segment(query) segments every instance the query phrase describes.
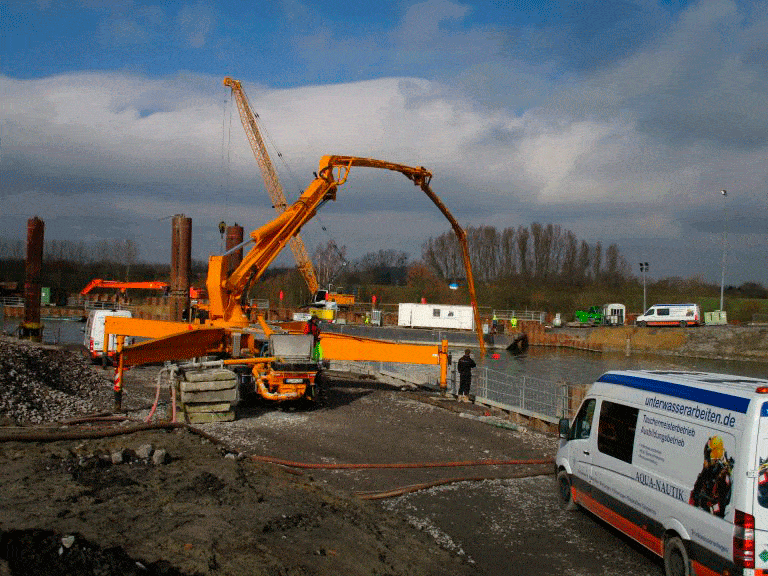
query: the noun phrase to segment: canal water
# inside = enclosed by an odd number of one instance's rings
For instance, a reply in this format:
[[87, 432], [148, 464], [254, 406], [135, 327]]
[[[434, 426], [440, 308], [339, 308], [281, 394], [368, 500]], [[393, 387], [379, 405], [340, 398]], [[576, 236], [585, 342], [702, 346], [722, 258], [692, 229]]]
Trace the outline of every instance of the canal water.
[[[514, 355], [504, 350], [490, 350], [481, 362], [477, 357], [478, 351], [473, 349], [473, 356], [480, 366], [512, 376], [529, 376], [552, 382], [565, 382], [571, 384], [585, 384], [593, 382], [603, 373], [609, 370], [642, 369], [657, 370], [689, 370], [724, 373], [764, 378], [768, 378], [768, 362], [736, 361], [690, 358], [661, 355], [633, 354], [628, 356], [618, 352], [592, 352], [562, 348], [530, 347], [525, 354]], [[60, 320], [44, 320], [44, 342], [51, 344], [82, 344], [85, 322]], [[5, 318], [1, 325], [4, 334], [14, 334], [19, 322], [18, 318]], [[458, 360], [464, 349], [457, 347], [451, 349], [454, 360]], [[492, 358], [495, 353], [499, 358]]]
[[[603, 373], [610, 370], [682, 370], [723, 373], [762, 378], [768, 378], [768, 363], [749, 361], [735, 361], [691, 358], [634, 353], [628, 356], [618, 352], [593, 352], [563, 348], [541, 347], [529, 347], [525, 354], [514, 355], [504, 350], [489, 351], [482, 363], [482, 367], [516, 376], [530, 376], [553, 382], [563, 382], [571, 384], [585, 384], [593, 382]], [[462, 351], [456, 350], [452, 352], [456, 359], [462, 355]], [[498, 359], [493, 358], [494, 353], [498, 355]]]
[[[86, 323], [78, 320], [60, 320], [42, 320], [43, 328], [43, 342], [49, 344], [60, 344], [64, 345], [75, 344], [82, 344], [83, 340], [83, 331]], [[0, 324], [2, 328], [2, 333], [6, 335], [15, 335], [21, 319], [16, 317], [11, 318], [5, 317]]]

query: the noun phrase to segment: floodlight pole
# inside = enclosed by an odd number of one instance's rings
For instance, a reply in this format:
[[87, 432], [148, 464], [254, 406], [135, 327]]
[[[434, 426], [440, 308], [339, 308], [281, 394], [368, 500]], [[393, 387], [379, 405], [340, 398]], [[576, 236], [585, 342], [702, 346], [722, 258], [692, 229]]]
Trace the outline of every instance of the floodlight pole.
[[643, 275], [643, 315], [647, 309], [646, 296], [647, 295], [646, 288], [646, 274], [648, 270], [649, 266], [648, 261], [639, 263], [641, 271]]
[[720, 299], [720, 306], [719, 310], [723, 312], [724, 302], [724, 291], [725, 271], [726, 263], [727, 241], [727, 214], [726, 205], [727, 191], [724, 189], [720, 191], [723, 198], [723, 245], [722, 268], [721, 280]]

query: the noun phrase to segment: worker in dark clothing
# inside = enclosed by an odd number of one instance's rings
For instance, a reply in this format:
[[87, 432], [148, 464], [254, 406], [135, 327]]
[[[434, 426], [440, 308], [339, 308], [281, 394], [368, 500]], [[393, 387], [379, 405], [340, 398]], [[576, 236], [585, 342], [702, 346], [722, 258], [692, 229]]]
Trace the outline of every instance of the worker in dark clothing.
[[468, 402], [471, 383], [471, 370], [477, 365], [470, 355], [472, 350], [466, 349], [464, 355], [458, 361], [457, 366], [460, 382], [458, 396], [458, 401], [463, 402]]
[[316, 315], [313, 314], [307, 322], [303, 330], [303, 334], [309, 334], [313, 336], [313, 345], [316, 345], [319, 339], [320, 332], [319, 323]]

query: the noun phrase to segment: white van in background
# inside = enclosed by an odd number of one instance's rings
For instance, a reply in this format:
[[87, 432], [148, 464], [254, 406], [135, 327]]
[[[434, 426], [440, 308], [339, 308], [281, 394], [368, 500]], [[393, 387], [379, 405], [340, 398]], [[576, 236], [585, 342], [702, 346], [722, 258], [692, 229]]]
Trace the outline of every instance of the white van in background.
[[689, 304], [656, 304], [651, 307], [643, 314], [637, 317], [636, 322], [637, 326], [678, 326], [683, 327], [700, 325], [702, 322], [701, 310], [697, 304], [687, 303]]
[[715, 575], [768, 575], [768, 380], [699, 372], [656, 371], [618, 371], [605, 373], [590, 388], [571, 425], [566, 418], [560, 422], [560, 445], [556, 458], [558, 492], [565, 508], [583, 507], [662, 558], [666, 576]]
[[[118, 310], [100, 309], [90, 311], [84, 330], [84, 337], [83, 344], [88, 354], [93, 362], [106, 362], [114, 360], [117, 348], [115, 335], [111, 335], [109, 340], [108, 353], [107, 358], [104, 358], [104, 340], [105, 318], [108, 316], [131, 318], [133, 314], [128, 310]], [[127, 336], [123, 345], [127, 346], [133, 343], [133, 338]]]

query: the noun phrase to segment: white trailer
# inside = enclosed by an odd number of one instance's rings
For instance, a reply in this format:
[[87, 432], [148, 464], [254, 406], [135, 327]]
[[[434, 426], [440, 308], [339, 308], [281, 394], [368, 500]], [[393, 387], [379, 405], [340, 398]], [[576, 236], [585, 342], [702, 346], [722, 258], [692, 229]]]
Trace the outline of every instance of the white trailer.
[[474, 314], [471, 306], [435, 304], [399, 303], [398, 326], [421, 328], [437, 328], [475, 330]]

